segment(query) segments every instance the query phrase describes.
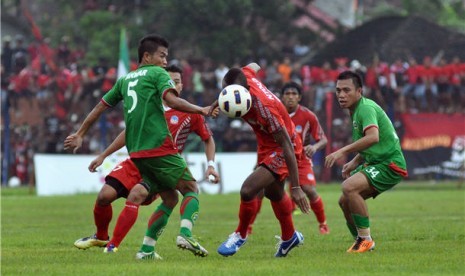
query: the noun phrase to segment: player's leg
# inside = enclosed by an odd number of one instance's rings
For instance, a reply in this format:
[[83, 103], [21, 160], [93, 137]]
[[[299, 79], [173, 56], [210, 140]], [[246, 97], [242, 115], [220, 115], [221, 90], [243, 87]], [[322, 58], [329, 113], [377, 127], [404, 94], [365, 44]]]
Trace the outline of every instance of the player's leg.
[[338, 202], [341, 209], [346, 220], [346, 224], [350, 232], [354, 239], [356, 239], [358, 234], [357, 231], [357, 229], [353, 220], [349, 207], [347, 199], [343, 196], [342, 194]]
[[251, 220], [247, 230], [247, 235], [253, 234], [252, 233], [253, 229], [253, 225], [255, 222], [257, 216], [260, 212], [264, 195], [264, 190], [261, 190], [255, 199], [257, 207], [256, 211]]
[[369, 215], [367, 206], [365, 200], [365, 199], [378, 195], [375, 189], [370, 185], [366, 176], [362, 172], [357, 172], [347, 179], [342, 184], [342, 191], [344, 196], [353, 221], [357, 229], [357, 238], [355, 242], [348, 250], [348, 252], [363, 252], [371, 250], [375, 247], [371, 237]]
[[265, 188], [265, 197], [270, 199], [273, 211], [280, 224], [281, 230], [281, 237], [279, 237], [278, 248], [277, 252], [275, 253], [275, 257], [286, 257], [287, 255], [293, 248], [302, 244], [304, 239], [302, 234], [295, 230], [292, 217], [292, 201], [284, 190], [284, 182], [279, 180], [278, 177], [273, 183]]
[[140, 183], [135, 185], [129, 192], [125, 205], [120, 214], [117, 221], [114, 229], [112, 238], [106, 247], [104, 252], [107, 253], [111, 252], [115, 252], [119, 249], [117, 249], [125, 237], [136, 221], [138, 216], [138, 210], [140, 205], [144, 202], [148, 195], [148, 191], [149, 187], [145, 183]]
[[247, 238], [249, 226], [250, 226], [257, 214], [258, 210], [258, 202], [257, 197], [262, 190], [268, 185], [275, 180], [275, 175], [269, 170], [262, 166], [258, 166], [247, 178], [242, 185], [240, 193], [241, 199], [239, 210], [239, 223], [235, 231], [229, 236], [227, 240], [220, 245], [217, 251], [220, 255], [227, 256], [234, 255], [245, 243]]
[[319, 228], [320, 234], [329, 234], [329, 229], [326, 221], [326, 217], [324, 209], [324, 205], [323, 201], [316, 191], [316, 181], [315, 177], [310, 160], [307, 158], [301, 158], [298, 160], [299, 168], [299, 182], [302, 189], [308, 198], [310, 202], [310, 206], [317, 219], [319, 223]]
[[176, 187], [183, 196], [180, 208], [180, 214], [181, 218], [180, 225], [180, 232], [177, 238], [177, 246], [182, 249], [187, 249], [197, 256], [205, 257], [208, 255], [208, 251], [199, 244], [199, 242], [194, 239], [192, 235], [192, 230], [199, 215], [199, 209], [198, 188], [196, 182], [187, 168], [185, 172], [179, 181]]
[[320, 234], [329, 234], [329, 228], [326, 221], [326, 217], [324, 208], [324, 204], [322, 199], [319, 195], [316, 190], [316, 186], [314, 185], [301, 185], [301, 187], [304, 192], [307, 196], [310, 202], [310, 206], [319, 224], [319, 228]]
[[155, 247], [158, 240], [160, 236], [163, 232], [168, 222], [173, 209], [177, 205], [178, 201], [178, 192], [173, 189], [169, 189], [171, 190], [160, 191], [159, 194], [162, 200], [162, 201], [157, 208], [152, 214], [148, 222], [148, 227], [145, 235], [140, 249], [135, 258], [142, 259], [159, 259], [160, 257], [155, 252]]
[[108, 231], [109, 224], [112, 218], [112, 207], [111, 203], [118, 198], [119, 198], [117, 190], [112, 186], [106, 183], [105, 183], [100, 190], [94, 205], [93, 213], [94, 217], [94, 221], [96, 228], [96, 233], [90, 236], [79, 239], [75, 241], [74, 246], [80, 249], [85, 249], [96, 246], [101, 247], [105, 246], [109, 242], [109, 238]]

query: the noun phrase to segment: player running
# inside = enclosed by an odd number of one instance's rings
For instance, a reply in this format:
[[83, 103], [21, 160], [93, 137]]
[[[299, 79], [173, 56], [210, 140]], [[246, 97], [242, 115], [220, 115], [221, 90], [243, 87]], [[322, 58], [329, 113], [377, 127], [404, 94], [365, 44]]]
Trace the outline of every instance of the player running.
[[[329, 229], [326, 220], [323, 201], [316, 191], [316, 182], [315, 175], [313, 171], [311, 158], [315, 152], [325, 147], [327, 143], [327, 139], [316, 115], [307, 108], [299, 104], [302, 97], [301, 86], [294, 82], [289, 82], [284, 85], [281, 90], [281, 99], [287, 110], [295, 126], [295, 131], [300, 137], [304, 145], [305, 155], [298, 160], [299, 182], [302, 189], [307, 196], [310, 202], [310, 206], [316, 217], [319, 224], [319, 230], [320, 234], [329, 234]], [[312, 138], [316, 143], [310, 144]], [[296, 208], [294, 204], [294, 210]]]

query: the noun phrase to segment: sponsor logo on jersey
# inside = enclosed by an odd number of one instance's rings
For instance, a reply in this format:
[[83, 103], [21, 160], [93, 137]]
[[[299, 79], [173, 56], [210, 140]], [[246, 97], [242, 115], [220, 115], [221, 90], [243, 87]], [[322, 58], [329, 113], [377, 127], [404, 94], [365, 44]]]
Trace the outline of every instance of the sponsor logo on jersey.
[[174, 115], [172, 116], [171, 116], [170, 120], [170, 124], [176, 125], [177, 123], [178, 125], [179, 120], [178, 116]]
[[353, 127], [354, 129], [358, 129], [358, 126], [356, 121], [353, 121]]
[[302, 131], [302, 126], [301, 125], [297, 125], [295, 128], [295, 129], [297, 133], [301, 133]]
[[175, 82], [174, 81], [170, 79], [168, 82], [169, 85], [173, 88], [177, 87], [175, 86]]

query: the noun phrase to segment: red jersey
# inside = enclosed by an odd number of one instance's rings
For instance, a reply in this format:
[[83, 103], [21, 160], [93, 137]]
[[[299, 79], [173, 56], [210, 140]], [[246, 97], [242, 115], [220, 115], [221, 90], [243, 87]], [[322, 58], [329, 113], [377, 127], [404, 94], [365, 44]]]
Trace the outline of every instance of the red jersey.
[[172, 136], [177, 148], [179, 153], [182, 153], [183, 150], [188, 137], [191, 132], [195, 132], [204, 142], [211, 137], [212, 133], [210, 129], [206, 123], [205, 119], [202, 115], [198, 114], [185, 113], [174, 109], [169, 108], [165, 108], [165, 118], [168, 125], [169, 130]]
[[257, 145], [258, 165], [271, 153], [282, 153], [282, 149], [272, 136], [284, 128], [287, 130], [295, 151], [300, 154], [302, 151], [302, 142], [297, 136], [294, 125], [285, 107], [277, 96], [268, 90], [264, 84], [259, 81], [254, 70], [245, 66], [242, 70], [247, 78], [247, 82], [249, 86], [249, 91], [252, 97], [252, 106], [247, 114], [242, 117], [252, 128], [257, 138]]
[[303, 144], [308, 144], [305, 142], [311, 140], [305, 140], [310, 138], [309, 135], [313, 138], [313, 140], [317, 142], [324, 138], [325, 136], [324, 132], [320, 124], [316, 115], [310, 110], [304, 106], [298, 105], [296, 111], [290, 114], [289, 114], [292, 120], [295, 125], [295, 130], [302, 140]]

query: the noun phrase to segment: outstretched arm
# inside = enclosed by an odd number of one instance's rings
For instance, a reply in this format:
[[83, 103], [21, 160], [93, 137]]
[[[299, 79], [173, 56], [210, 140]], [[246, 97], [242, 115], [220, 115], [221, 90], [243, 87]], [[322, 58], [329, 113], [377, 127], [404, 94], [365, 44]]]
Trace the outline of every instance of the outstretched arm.
[[73, 149], [74, 154], [82, 145], [82, 141], [84, 136], [88, 131], [90, 127], [94, 124], [105, 110], [109, 108], [109, 107], [101, 102], [99, 102], [94, 108], [87, 116], [77, 132], [68, 136], [64, 142], [64, 150]]
[[168, 107], [184, 112], [189, 113], [200, 114], [206, 116], [210, 116], [215, 117], [219, 114], [219, 109], [217, 108], [213, 108], [211, 107], [212, 106], [202, 107], [192, 104], [185, 100], [181, 98], [179, 98], [175, 92], [170, 90], [171, 91], [166, 92], [163, 99]]
[[217, 184], [220, 180], [219, 174], [216, 172], [215, 167], [215, 144], [214, 140], [212, 136], [211, 136], [206, 140], [204, 141], [205, 147], [205, 152], [208, 162], [207, 169], [205, 173], [205, 177], [209, 179], [210, 175], [214, 177], [214, 179], [210, 181]]
[[104, 159], [113, 153], [125, 146], [125, 130], [123, 130], [109, 146], [91, 162], [88, 168], [90, 172], [96, 172], [96, 169], [103, 163]]
[[336, 161], [349, 153], [358, 152], [368, 148], [373, 145], [379, 142], [379, 132], [377, 127], [369, 127], [365, 132], [364, 136], [360, 139], [332, 153], [325, 158], [325, 167], [329, 167], [333, 166]]

